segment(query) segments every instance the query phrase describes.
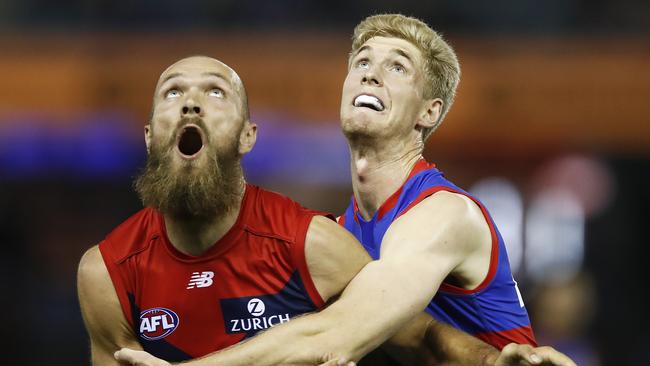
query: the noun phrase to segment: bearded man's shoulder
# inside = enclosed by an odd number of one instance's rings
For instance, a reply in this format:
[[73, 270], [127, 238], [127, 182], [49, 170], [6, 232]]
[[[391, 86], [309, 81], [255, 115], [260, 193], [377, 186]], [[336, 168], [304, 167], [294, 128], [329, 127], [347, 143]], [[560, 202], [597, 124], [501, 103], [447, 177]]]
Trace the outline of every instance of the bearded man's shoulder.
[[309, 224], [314, 216], [326, 216], [333, 220], [334, 218], [331, 214], [316, 210], [306, 208], [299, 203], [288, 197], [282, 194], [251, 185], [249, 188], [254, 189], [252, 200], [247, 217], [246, 224], [249, 229], [256, 231], [261, 234], [283, 238], [287, 241], [303, 241]]
[[110, 252], [114, 260], [120, 261], [133, 254], [144, 250], [157, 237], [161, 236], [162, 224], [162, 216], [155, 210], [151, 208], [144, 208], [127, 219], [110, 232], [100, 244], [100, 249], [103, 252]]

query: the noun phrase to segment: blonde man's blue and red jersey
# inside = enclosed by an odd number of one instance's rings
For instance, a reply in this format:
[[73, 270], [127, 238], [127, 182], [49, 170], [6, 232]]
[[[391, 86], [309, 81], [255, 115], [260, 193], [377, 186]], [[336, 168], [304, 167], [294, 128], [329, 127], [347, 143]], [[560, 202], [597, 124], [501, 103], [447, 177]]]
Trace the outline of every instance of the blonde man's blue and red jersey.
[[510, 342], [522, 343], [536, 345], [527, 312], [511, 272], [504, 242], [492, 219], [483, 204], [466, 192], [444, 178], [443, 173], [424, 160], [420, 160], [416, 164], [403, 186], [385, 201], [370, 221], [364, 220], [353, 196], [349, 207], [338, 221], [361, 242], [373, 259], [379, 259], [382, 239], [392, 222], [423, 200], [439, 191], [448, 191], [467, 196], [479, 206], [490, 229], [492, 240], [490, 264], [487, 275], [480, 285], [474, 289], [468, 290], [443, 282], [435, 296], [426, 308], [427, 312], [437, 319], [475, 336], [500, 349]]
[[294, 316], [321, 309], [324, 304], [309, 274], [305, 258], [305, 237], [312, 218], [321, 213], [305, 209], [287, 198], [251, 185], [247, 185], [239, 216], [231, 229], [205, 253], [199, 256], [190, 256], [179, 251], [169, 242], [162, 214], [150, 208], [145, 208], [121, 224], [100, 243], [99, 248], [118, 296], [123, 312], [144, 350], [167, 361], [176, 362], [199, 357], [235, 344], [269, 327], [288, 321]]

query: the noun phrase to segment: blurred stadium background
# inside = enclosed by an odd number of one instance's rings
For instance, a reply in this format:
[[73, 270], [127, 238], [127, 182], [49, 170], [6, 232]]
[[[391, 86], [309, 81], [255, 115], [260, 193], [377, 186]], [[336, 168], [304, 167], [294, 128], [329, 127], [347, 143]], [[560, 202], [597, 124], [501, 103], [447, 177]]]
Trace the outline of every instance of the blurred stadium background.
[[621, 0], [372, 1], [255, 1], [209, 0], [120, 2], [101, 0], [46, 1], [40, 0], [3, 0], [0, 4], [0, 238], [0, 291], [3, 301], [1, 339], [5, 349], [3, 363], [70, 365], [88, 364], [88, 344], [76, 300], [75, 277], [77, 262], [85, 249], [101, 240], [111, 229], [141, 207], [130, 183], [146, 157], [141, 130], [148, 117], [154, 84], [165, 65], [190, 54], [212, 55], [236, 68], [248, 88], [253, 119], [260, 125], [258, 145], [245, 161], [248, 180], [287, 194], [308, 206], [340, 213], [350, 198], [347, 146], [337, 127], [340, 95], [352, 29], [365, 16], [380, 12], [398, 12], [419, 17], [444, 34], [458, 52], [463, 72], [457, 101], [443, 125], [428, 142], [425, 153], [448, 177], [482, 197], [500, 225], [540, 343], [549, 344], [571, 355], [579, 365], [650, 365], [647, 306], [643, 300], [649, 277], [650, 164], [650, 2]]

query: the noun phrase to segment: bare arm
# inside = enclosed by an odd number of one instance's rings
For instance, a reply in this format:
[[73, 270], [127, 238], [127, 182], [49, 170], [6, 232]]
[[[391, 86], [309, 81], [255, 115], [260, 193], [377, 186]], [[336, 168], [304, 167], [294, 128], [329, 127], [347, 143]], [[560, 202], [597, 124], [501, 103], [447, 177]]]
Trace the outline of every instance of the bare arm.
[[84, 321], [90, 337], [92, 365], [119, 365], [112, 354], [123, 347], [137, 349], [141, 348], [123, 314], [113, 285], [101, 255], [97, 246], [94, 246], [85, 253], [79, 264], [77, 285], [79, 300]]
[[473, 204], [456, 195], [441, 192], [426, 199], [393, 223], [383, 239], [381, 258], [366, 265], [345, 290], [340, 300], [321, 313], [326, 322], [330, 317], [339, 321], [328, 320], [337, 326], [324, 329], [319, 344], [326, 344], [339, 355], [356, 360], [386, 340], [411, 319], [422, 312], [436, 292], [441, 283], [476, 247], [484, 233], [484, 220]]
[[[402, 365], [419, 365], [453, 366], [460, 365], [485, 366], [577, 366], [574, 362], [567, 356], [548, 346], [535, 347], [525, 344], [509, 344], [500, 352], [495, 348], [474, 337], [441, 322], [437, 322], [426, 313], [421, 313], [381, 347]], [[374, 358], [369, 364], [365, 358], [360, 362], [360, 366], [365, 364], [374, 366], [383, 364]]]
[[493, 365], [493, 360], [497, 358], [500, 353], [497, 349], [466, 333], [434, 319], [428, 313], [420, 313], [394, 336], [381, 346], [393, 359], [398, 360], [403, 365], [436, 365], [440, 366], [463, 365], [484, 366]]
[[305, 253], [308, 269], [317, 290], [321, 296], [326, 302], [330, 302], [339, 296], [350, 282], [372, 259], [352, 234], [334, 222], [322, 216], [315, 216], [312, 221], [307, 232]]
[[[289, 326], [277, 327], [242, 345], [256, 348], [260, 358], [270, 364], [312, 364], [340, 357], [357, 361], [364, 355], [387, 340], [424, 309], [437, 290], [441, 282], [473, 247], [455, 244], [475, 241], [476, 231], [471, 230], [473, 222], [465, 219], [470, 204], [454, 195], [446, 194], [437, 194], [424, 201], [394, 223], [383, 240], [381, 259], [368, 263], [349, 284], [339, 299], [323, 311], [291, 321]], [[334, 234], [334, 223], [330, 223], [335, 237], [331, 238], [344, 248], [361, 248], [350, 234], [342, 230]], [[237, 362], [238, 346], [222, 352], [225, 363]], [[436, 222], [436, 230], [431, 229], [430, 222]], [[257, 365], [262, 361], [255, 359]]]
[[[450, 326], [437, 321], [425, 312], [421, 312], [412, 319], [400, 326], [400, 330], [381, 347], [405, 365], [428, 365], [432, 364], [443, 365], [486, 365], [491, 357], [495, 359], [499, 354], [498, 350], [480, 340]], [[323, 296], [328, 298], [339, 293], [370, 259], [367, 253], [356, 240], [347, 247], [341, 247], [326, 240], [330, 234], [331, 223], [325, 221], [324, 225], [312, 225], [308, 238], [307, 259], [311, 275], [318, 290]], [[340, 243], [346, 243], [347, 239], [343, 238]]]
[[[340, 299], [320, 313], [308, 315], [275, 327], [249, 341], [187, 363], [193, 365], [316, 365], [329, 361], [356, 355], [357, 359], [393, 334], [391, 329], [403, 328], [391, 339], [389, 347], [394, 350], [399, 350], [397, 357], [406, 364], [479, 365], [493, 365], [499, 354], [495, 349], [479, 340], [448, 326], [436, 322], [422, 310], [433, 295], [412, 296], [420, 299], [421, 304], [405, 306], [401, 298], [417, 290], [419, 278], [413, 272], [408, 275], [388, 271], [374, 279], [375, 272], [387, 264], [381, 261], [363, 267], [371, 260], [358, 242], [346, 231], [331, 221], [316, 216], [310, 225], [307, 237], [306, 252], [308, 267], [318, 291], [326, 301], [339, 293], [362, 267], [360, 277], [354, 279]], [[119, 353], [120, 359], [135, 365], [170, 365], [143, 352], [124, 350]], [[520, 366], [516, 358], [510, 356], [497, 366]], [[388, 237], [396, 246], [404, 244], [400, 235]], [[425, 265], [414, 259], [414, 263], [406, 262], [402, 268], [411, 272], [414, 264]], [[413, 256], [422, 255], [427, 249], [414, 250]], [[411, 315], [402, 315], [398, 307], [403, 307]], [[417, 230], [411, 230], [407, 235], [423, 235]], [[393, 318], [392, 322], [385, 320], [386, 314]], [[441, 270], [438, 274], [442, 280], [445, 270]], [[363, 282], [372, 279], [365, 288]], [[456, 229], [453, 224], [447, 230]], [[398, 265], [388, 262], [389, 266]]]
[[[384, 239], [381, 259], [367, 264], [349, 284], [339, 299], [323, 311], [296, 319], [266, 332], [241, 345], [237, 345], [208, 357], [193, 361], [192, 365], [278, 365], [312, 365], [340, 357], [357, 360], [392, 336], [405, 324], [423, 311], [443, 280], [472, 247], [454, 244], [474, 241], [476, 233], [471, 227], [472, 221], [468, 219], [468, 203], [451, 194], [437, 194], [428, 198], [394, 223]], [[359, 268], [370, 260], [353, 236], [334, 223], [321, 218], [313, 220], [308, 232], [307, 243], [307, 260], [318, 289], [326, 300], [340, 291]], [[333, 276], [330, 283], [320, 283], [325, 279], [340, 272], [340, 276]], [[436, 231], [431, 228], [430, 222], [436, 222]], [[323, 252], [311, 258], [318, 250]]]

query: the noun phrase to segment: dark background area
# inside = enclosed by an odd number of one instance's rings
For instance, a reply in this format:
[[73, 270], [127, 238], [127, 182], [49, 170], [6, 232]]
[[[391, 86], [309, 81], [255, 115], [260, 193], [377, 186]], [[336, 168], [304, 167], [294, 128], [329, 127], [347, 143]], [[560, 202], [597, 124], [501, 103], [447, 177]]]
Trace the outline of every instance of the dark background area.
[[164, 67], [181, 57], [199, 53], [219, 58], [237, 70], [248, 88], [252, 115], [260, 127], [258, 144], [244, 162], [249, 181], [282, 192], [310, 207], [341, 213], [350, 198], [347, 146], [338, 129], [338, 106], [353, 26], [366, 16], [382, 12], [398, 12], [418, 17], [445, 35], [458, 53], [463, 72], [457, 100], [445, 122], [428, 142], [424, 155], [439, 166], [451, 180], [477, 194], [488, 205], [503, 233], [508, 230], [510, 258], [540, 342], [568, 352], [581, 365], [650, 365], [647, 307], [642, 300], [649, 277], [647, 226], [650, 215], [650, 4], [646, 1], [527, 0], [467, 1], [210, 1], [206, 0], [125, 2], [97, 0], [59, 2], [6, 0], [0, 3], [0, 181], [0, 287], [3, 303], [0, 337], [5, 347], [4, 363], [64, 365], [89, 364], [88, 343], [76, 299], [76, 267], [83, 252], [141, 207], [130, 183], [146, 158], [141, 129], [148, 116], [154, 83]]

